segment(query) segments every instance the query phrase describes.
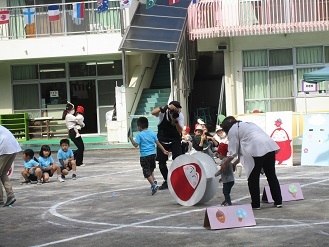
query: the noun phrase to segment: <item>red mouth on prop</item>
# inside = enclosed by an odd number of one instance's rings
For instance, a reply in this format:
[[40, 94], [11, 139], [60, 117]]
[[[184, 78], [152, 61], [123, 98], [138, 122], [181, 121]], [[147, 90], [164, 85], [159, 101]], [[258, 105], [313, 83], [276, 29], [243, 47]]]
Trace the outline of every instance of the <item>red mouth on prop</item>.
[[171, 184], [174, 191], [179, 199], [183, 201], [187, 201], [192, 197], [194, 193], [197, 189], [200, 182], [202, 176], [202, 172], [201, 169], [198, 164], [194, 163], [190, 163], [176, 168], [172, 173], [170, 179]]

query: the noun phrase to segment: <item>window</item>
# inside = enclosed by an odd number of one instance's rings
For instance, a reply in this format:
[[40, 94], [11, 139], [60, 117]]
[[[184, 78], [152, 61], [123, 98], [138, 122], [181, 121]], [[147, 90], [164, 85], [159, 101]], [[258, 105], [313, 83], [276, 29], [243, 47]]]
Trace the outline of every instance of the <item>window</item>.
[[77, 77], [92, 76], [96, 76], [96, 63], [94, 62], [80, 62], [78, 63], [70, 63], [69, 65], [70, 77]]
[[55, 82], [53, 83], [42, 83], [40, 84], [41, 90], [42, 108], [46, 107], [47, 105], [62, 104], [66, 104], [67, 98], [66, 82]]
[[38, 79], [38, 66], [36, 65], [20, 65], [16, 66], [13, 66], [12, 69], [12, 78], [14, 81], [17, 80], [29, 80]]
[[44, 64], [39, 66], [40, 78], [41, 79], [51, 79], [64, 78], [66, 77], [65, 70], [65, 65], [64, 63], [62, 64]]
[[116, 75], [122, 75], [122, 61], [120, 60], [113, 60], [115, 61], [111, 61], [97, 62], [97, 75], [99, 76]]
[[33, 109], [38, 109], [39, 107], [39, 101], [38, 84], [22, 84], [18, 85], [13, 85], [13, 90], [14, 106], [14, 110]]

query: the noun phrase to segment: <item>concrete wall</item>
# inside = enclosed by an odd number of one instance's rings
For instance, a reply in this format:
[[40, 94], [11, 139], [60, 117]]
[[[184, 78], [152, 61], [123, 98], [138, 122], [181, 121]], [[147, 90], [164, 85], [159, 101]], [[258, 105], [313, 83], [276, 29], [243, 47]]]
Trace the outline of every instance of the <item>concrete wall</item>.
[[12, 93], [11, 80], [10, 69], [10, 65], [7, 63], [0, 63], [0, 114], [11, 114], [12, 112], [13, 106]]
[[[225, 80], [225, 84], [227, 115], [244, 114], [244, 108], [243, 78], [242, 67], [242, 51], [246, 50], [276, 48], [285, 48], [322, 45], [329, 45], [329, 32], [318, 32], [314, 33], [283, 34], [273, 35], [254, 36], [221, 38], [198, 40], [198, 52], [209, 51], [216, 51], [219, 44], [228, 44], [228, 49], [224, 51]], [[326, 108], [327, 112], [329, 110], [325, 105], [329, 105], [329, 95], [320, 94], [317, 96], [308, 97], [307, 104], [308, 111], [322, 111]], [[303, 98], [296, 98], [296, 112], [305, 112], [305, 104], [302, 104]]]

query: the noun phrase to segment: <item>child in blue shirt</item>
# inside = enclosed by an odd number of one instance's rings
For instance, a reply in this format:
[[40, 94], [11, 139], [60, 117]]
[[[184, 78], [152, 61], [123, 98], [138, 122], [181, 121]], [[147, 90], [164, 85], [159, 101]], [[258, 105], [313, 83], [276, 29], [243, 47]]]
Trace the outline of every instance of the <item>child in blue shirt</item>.
[[44, 183], [48, 182], [50, 176], [51, 178], [55, 172], [56, 170], [57, 172], [57, 180], [60, 182], [64, 182], [63, 178], [61, 178], [61, 170], [59, 166], [60, 165], [55, 164], [51, 154], [50, 146], [48, 145], [43, 145], [40, 150], [39, 155], [38, 162], [39, 160], [40, 167], [43, 173], [42, 178], [43, 176], [43, 181]]
[[59, 165], [61, 170], [62, 178], [65, 179], [65, 175], [69, 175], [68, 174], [71, 169], [73, 171], [72, 178], [74, 180], [77, 178], [76, 173], [76, 163], [74, 157], [73, 151], [69, 148], [70, 143], [68, 139], [62, 139], [60, 142], [61, 150], [60, 148], [57, 154], [57, 157], [59, 161]]
[[147, 179], [151, 186], [152, 196], [156, 193], [158, 189], [157, 183], [154, 177], [154, 171], [156, 164], [156, 155], [155, 142], [164, 154], [169, 155], [169, 152], [163, 148], [156, 135], [152, 130], [148, 130], [148, 119], [145, 117], [141, 117], [137, 119], [137, 124], [139, 132], [134, 140], [132, 136], [128, 136], [133, 146], [137, 148], [139, 145], [140, 151], [140, 165], [141, 165], [144, 177]]
[[37, 184], [40, 185], [42, 184], [41, 178], [42, 176], [42, 171], [40, 167], [40, 165], [34, 157], [34, 151], [30, 149], [27, 149], [23, 151], [24, 168], [21, 172], [21, 174], [25, 180], [21, 183], [29, 183], [32, 181], [37, 181]]

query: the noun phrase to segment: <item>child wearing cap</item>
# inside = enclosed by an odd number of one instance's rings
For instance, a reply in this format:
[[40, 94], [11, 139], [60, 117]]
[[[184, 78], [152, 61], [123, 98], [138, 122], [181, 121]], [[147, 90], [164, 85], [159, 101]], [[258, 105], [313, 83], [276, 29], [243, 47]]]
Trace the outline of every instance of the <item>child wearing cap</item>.
[[184, 154], [191, 151], [192, 147], [192, 138], [190, 134], [189, 135], [190, 131], [190, 127], [188, 126], [184, 126], [182, 133], [182, 154]]
[[84, 111], [84, 107], [80, 106], [78, 106], [77, 109], [75, 117], [76, 117], [76, 123], [74, 127], [74, 130], [76, 134], [76, 138], [80, 137], [81, 136], [79, 132], [79, 130], [85, 126], [84, 121], [84, 115], [83, 117]]
[[[221, 179], [218, 181], [223, 183], [223, 192], [225, 200], [220, 204], [223, 206], [228, 206], [232, 205], [231, 198], [230, 196], [231, 190], [234, 184], [234, 166], [230, 161], [227, 166], [226, 172], [222, 172], [221, 168], [217, 173], [216, 171], [215, 177], [221, 175]], [[229, 145], [225, 143], [221, 143], [218, 145], [218, 149], [217, 151], [222, 162], [226, 160], [227, 158], [228, 146]]]

